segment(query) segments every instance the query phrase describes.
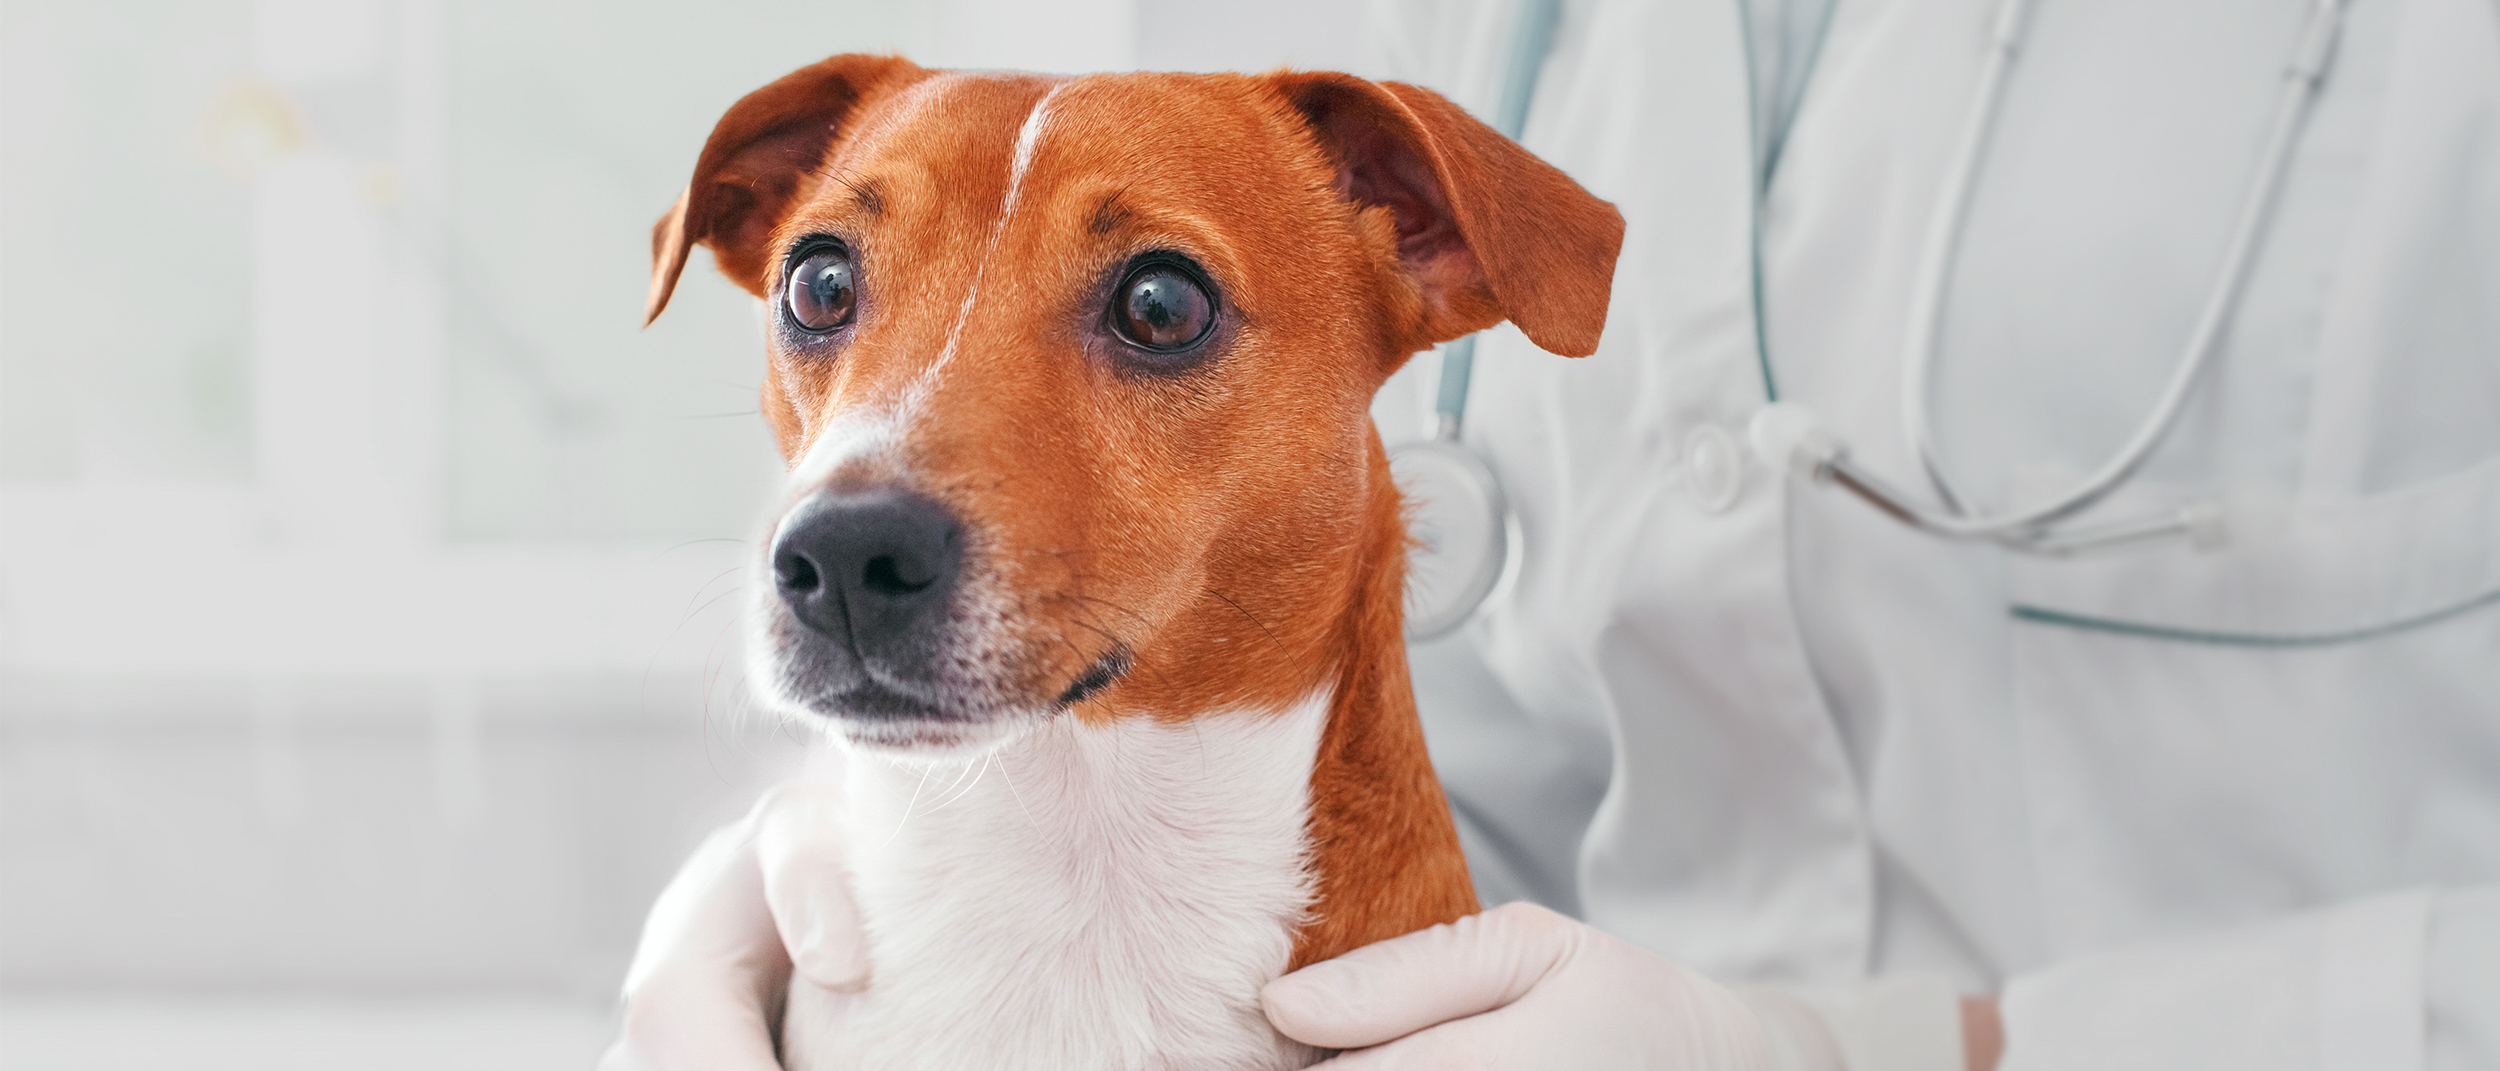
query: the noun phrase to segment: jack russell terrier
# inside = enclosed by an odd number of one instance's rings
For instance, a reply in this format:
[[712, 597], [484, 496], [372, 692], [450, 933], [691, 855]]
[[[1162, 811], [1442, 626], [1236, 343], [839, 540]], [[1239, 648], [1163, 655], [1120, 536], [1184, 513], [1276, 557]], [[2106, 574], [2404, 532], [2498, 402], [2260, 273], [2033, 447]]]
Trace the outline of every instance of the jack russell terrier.
[[754, 680], [775, 706], [831, 725], [848, 744], [849, 875], [877, 973], [856, 995], [794, 986], [781, 1030], [793, 1069], [1260, 1069], [1301, 1067], [1322, 1055], [1277, 1034], [1261, 1014], [1260, 988], [1288, 970], [1478, 910], [1460, 845], [1428, 757], [1410, 690], [1400, 617], [1408, 531], [1368, 405], [1381, 382], [1419, 349], [1509, 320], [1544, 350], [1577, 357], [1597, 348], [1623, 226], [1614, 209], [1432, 91], [1331, 73], [1052, 76], [925, 70], [897, 57], [845, 54], [797, 71], [739, 100], [708, 137], [686, 192], [656, 227], [648, 317], [660, 315], [695, 244], [770, 309], [762, 408], [790, 470], [753, 614]]

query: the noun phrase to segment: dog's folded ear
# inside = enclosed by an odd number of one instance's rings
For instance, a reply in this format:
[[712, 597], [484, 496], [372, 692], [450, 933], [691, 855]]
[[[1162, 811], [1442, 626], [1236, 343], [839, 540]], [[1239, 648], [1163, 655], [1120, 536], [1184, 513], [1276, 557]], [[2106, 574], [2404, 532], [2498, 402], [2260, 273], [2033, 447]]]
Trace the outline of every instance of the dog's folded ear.
[[766, 289], [767, 240], [784, 216], [813, 187], [829, 147], [862, 101], [918, 80], [930, 73], [899, 57], [845, 53], [805, 67], [743, 97], [719, 121], [706, 141], [687, 189], [653, 230], [653, 273], [646, 310], [646, 326], [665, 309], [693, 245], [709, 245], [723, 274], [760, 297]]
[[1269, 76], [1285, 99], [1298, 109], [1337, 168], [1338, 191], [1357, 205], [1387, 207], [1394, 215], [1399, 258], [1424, 292], [1423, 345], [1446, 341], [1508, 319], [1542, 349], [1574, 358], [1595, 352], [1602, 330], [1624, 222], [1614, 207], [1435, 92], [1403, 83], [1376, 83], [1336, 73], [1282, 72]]

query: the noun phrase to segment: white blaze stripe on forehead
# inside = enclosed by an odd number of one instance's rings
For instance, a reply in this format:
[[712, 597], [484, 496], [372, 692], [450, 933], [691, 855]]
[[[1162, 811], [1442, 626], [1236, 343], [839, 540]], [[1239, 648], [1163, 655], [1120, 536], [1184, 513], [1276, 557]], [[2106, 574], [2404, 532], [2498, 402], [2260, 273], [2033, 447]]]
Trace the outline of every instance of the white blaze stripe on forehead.
[[991, 250], [995, 249], [999, 235], [1004, 229], [1020, 198], [1021, 191], [1038, 143], [1050, 117], [1050, 106], [1055, 97], [1072, 83], [1064, 82], [1054, 86], [1040, 98], [1020, 128], [1012, 159], [1008, 184], [997, 228], [991, 239]]
[[988, 267], [1015, 212], [1037, 145], [1049, 122], [1052, 100], [1071, 83], [1062, 81], [1040, 97], [1021, 124], [1011, 157], [1010, 170], [1001, 209], [978, 260], [966, 295], [937, 360], [916, 377], [902, 404], [906, 423], [933, 388], [939, 376], [956, 354], [962, 333], [974, 308]]
[[[894, 405], [826, 423], [790, 477], [796, 486], [824, 481], [846, 461], [883, 452], [896, 446], [958, 349], [960, 337], [976, 305], [983, 278], [1015, 210], [1037, 146], [1049, 121], [1051, 100], [1069, 83], [1061, 82], [1039, 97], [1019, 128], [1001, 209], [976, 263], [972, 279], [937, 359], [919, 373]], [[914, 110], [927, 107], [938, 92], [917, 93], [908, 103]]]

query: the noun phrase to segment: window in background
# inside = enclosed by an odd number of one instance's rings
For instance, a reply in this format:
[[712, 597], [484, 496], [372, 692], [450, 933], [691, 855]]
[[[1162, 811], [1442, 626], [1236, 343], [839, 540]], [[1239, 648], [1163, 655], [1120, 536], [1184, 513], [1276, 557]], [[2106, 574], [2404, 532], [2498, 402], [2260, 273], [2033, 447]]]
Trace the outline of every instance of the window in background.
[[835, 51], [893, 49], [911, 5], [859, 1], [745, 0], [706, 4], [460, 1], [449, 7], [448, 217], [442, 221], [450, 307], [445, 525], [454, 539], [745, 536], [771, 472], [769, 439], [755, 405], [763, 358], [752, 299], [721, 278], [698, 252], [665, 318], [642, 330], [651, 226], [681, 191], [714, 120], [744, 92]]
[[290, 137], [292, 117], [269, 108], [240, 75], [249, 69], [248, 2], [78, 4], [0, 3], [0, 251], [0, 444], [0, 480], [244, 480], [251, 470], [246, 354], [251, 165], [265, 143]]

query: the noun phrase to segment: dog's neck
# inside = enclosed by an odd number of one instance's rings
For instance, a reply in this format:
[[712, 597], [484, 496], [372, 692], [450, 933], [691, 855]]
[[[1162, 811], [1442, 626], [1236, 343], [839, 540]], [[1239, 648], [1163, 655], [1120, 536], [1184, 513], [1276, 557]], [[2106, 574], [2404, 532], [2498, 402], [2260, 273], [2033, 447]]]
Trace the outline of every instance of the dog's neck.
[[[1141, 719], [1184, 725], [1213, 711], [1282, 711], [1314, 695], [1328, 696], [1325, 724], [1311, 760], [1296, 779], [1307, 800], [1308, 868], [1315, 882], [1309, 922], [1298, 930], [1290, 964], [1296, 967], [1471, 913], [1478, 907], [1455, 828], [1429, 758], [1408, 675], [1402, 617], [1408, 535], [1402, 501], [1378, 435], [1365, 420], [1340, 469], [1300, 474], [1305, 490], [1261, 521], [1267, 531], [1204, 579], [1205, 599], [1140, 652], [1127, 677], [1059, 718], [1097, 727]], [[1345, 498], [1326, 498], [1318, 488], [1339, 489]]]
[[1310, 778], [1309, 833], [1317, 894], [1310, 923], [1297, 935], [1292, 967], [1335, 957], [1351, 949], [1473, 913], [1478, 906], [1451, 815], [1428, 754], [1408, 675], [1402, 611], [1408, 537], [1402, 506], [1378, 437], [1370, 435], [1364, 524], [1345, 616], [1331, 707]]
[[1206, 1055], [1206, 1066], [1298, 1066], [1308, 1055], [1266, 1028], [1255, 994], [1281, 972], [1472, 912], [1477, 906], [1452, 822], [1428, 759], [1407, 676], [1400, 610], [1406, 537], [1399, 501], [1374, 438], [1361, 534], [1336, 627], [1310, 631], [1320, 672], [1295, 701], [1215, 709], [1180, 718], [1158, 709], [1057, 717], [979, 759], [932, 767], [857, 752], [849, 759], [853, 882], [880, 967], [869, 1003], [821, 1009], [804, 1029], [830, 1027], [823, 1015], [896, 1015], [940, 1024], [982, 1007], [968, 1061], [1001, 1045], [1078, 1046], [1067, 1066], [1134, 1066], [1125, 1038], [1158, 1052]]
[[1263, 1019], [1256, 994], [1285, 967], [1316, 886], [1306, 868], [1305, 791], [1332, 699], [1317, 693], [1287, 710], [1220, 710], [1189, 719], [1052, 720], [981, 759], [932, 768], [855, 752], [850, 761], [848, 814], [853, 894], [869, 927], [875, 976], [860, 1000], [838, 1000], [794, 990], [791, 1018], [806, 1071], [877, 1067], [1299, 1067], [1315, 1055], [1272, 1032]]
[[1342, 490], [1347, 499], [1299, 495], [1275, 525], [1292, 529], [1294, 538], [1268, 539], [1264, 558], [1246, 553], [1207, 580], [1208, 603], [1165, 644], [1142, 651], [1128, 679], [1076, 713], [1091, 723], [1126, 718], [1170, 718], [1174, 709], [1284, 708], [1310, 694], [1329, 696], [1324, 728], [1300, 784], [1307, 787], [1308, 866], [1315, 883], [1309, 921], [1297, 931], [1291, 966], [1296, 967], [1471, 913], [1478, 907], [1452, 819], [1429, 758], [1408, 675], [1402, 617], [1408, 530], [1385, 450], [1367, 420], [1342, 470], [1302, 475], [1309, 484]]

